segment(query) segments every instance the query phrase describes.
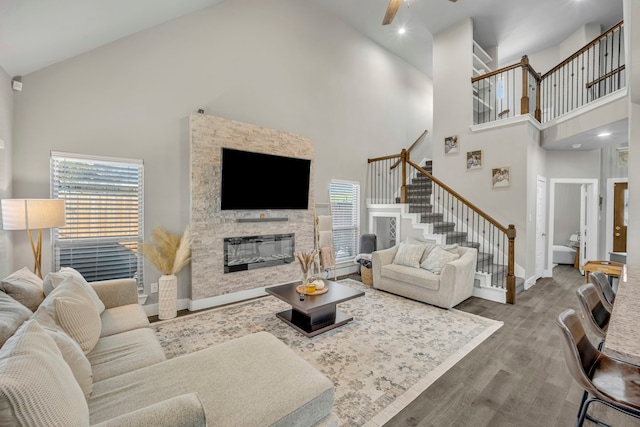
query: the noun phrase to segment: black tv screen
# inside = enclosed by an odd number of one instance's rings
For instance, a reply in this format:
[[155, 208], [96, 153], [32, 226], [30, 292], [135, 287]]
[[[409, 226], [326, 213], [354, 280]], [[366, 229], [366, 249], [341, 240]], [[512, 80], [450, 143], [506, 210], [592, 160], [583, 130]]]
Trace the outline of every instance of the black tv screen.
[[293, 209], [308, 209], [310, 174], [311, 161], [307, 159], [294, 158], [239, 150], [227, 148], [222, 148], [221, 171], [221, 210], [228, 210]]

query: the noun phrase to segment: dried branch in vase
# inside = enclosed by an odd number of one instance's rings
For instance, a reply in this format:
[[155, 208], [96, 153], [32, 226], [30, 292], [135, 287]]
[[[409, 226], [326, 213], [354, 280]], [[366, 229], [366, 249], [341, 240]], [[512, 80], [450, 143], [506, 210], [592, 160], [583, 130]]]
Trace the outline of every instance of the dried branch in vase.
[[189, 227], [185, 230], [182, 236], [174, 234], [159, 226], [153, 230], [152, 237], [152, 243], [145, 242], [140, 246], [139, 251], [148, 261], [152, 263], [161, 274], [166, 275], [174, 275], [184, 268], [191, 261], [191, 237]]
[[308, 252], [302, 251], [295, 253], [295, 257], [300, 264], [302, 272], [307, 273], [312, 266], [314, 262], [315, 256], [315, 251], [310, 251]]

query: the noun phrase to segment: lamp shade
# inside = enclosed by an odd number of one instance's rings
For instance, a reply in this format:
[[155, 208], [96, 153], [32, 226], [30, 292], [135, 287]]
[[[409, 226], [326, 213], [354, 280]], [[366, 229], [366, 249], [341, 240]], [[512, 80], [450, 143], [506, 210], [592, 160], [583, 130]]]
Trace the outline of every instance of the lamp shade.
[[61, 227], [65, 225], [65, 204], [64, 200], [56, 199], [5, 199], [1, 200], [2, 210], [3, 230], [30, 230]]

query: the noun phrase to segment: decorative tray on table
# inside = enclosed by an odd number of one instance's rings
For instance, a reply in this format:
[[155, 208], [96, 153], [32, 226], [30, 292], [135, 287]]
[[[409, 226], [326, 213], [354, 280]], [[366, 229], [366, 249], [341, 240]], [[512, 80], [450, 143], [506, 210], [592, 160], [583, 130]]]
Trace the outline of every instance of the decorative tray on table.
[[328, 292], [328, 286], [325, 284], [324, 288], [313, 292], [307, 292], [306, 290], [306, 286], [301, 284], [296, 287], [297, 292], [302, 294], [309, 295], [320, 295], [325, 293]]

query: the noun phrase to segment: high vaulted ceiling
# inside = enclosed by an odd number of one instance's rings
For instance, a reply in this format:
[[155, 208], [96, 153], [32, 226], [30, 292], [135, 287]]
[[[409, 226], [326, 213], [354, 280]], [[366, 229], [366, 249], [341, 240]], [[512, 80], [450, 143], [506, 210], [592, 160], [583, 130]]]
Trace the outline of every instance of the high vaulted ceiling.
[[[430, 76], [432, 72], [432, 46], [433, 35], [470, 16], [474, 23], [474, 38], [484, 48], [500, 45], [501, 63], [558, 44], [584, 24], [594, 22], [608, 28], [622, 19], [622, 0], [459, 0], [455, 3], [445, 0], [405, 0], [391, 25], [382, 26], [382, 20], [389, 0], [290, 0], [309, 2], [336, 15], [346, 23]], [[142, 30], [220, 2], [231, 0], [1, 0], [0, 5], [0, 65], [11, 76], [24, 75]], [[402, 25], [407, 32], [401, 36], [396, 33]]]

